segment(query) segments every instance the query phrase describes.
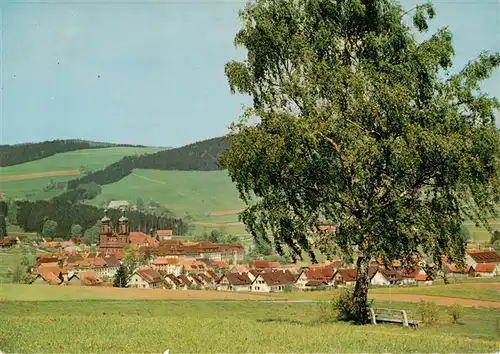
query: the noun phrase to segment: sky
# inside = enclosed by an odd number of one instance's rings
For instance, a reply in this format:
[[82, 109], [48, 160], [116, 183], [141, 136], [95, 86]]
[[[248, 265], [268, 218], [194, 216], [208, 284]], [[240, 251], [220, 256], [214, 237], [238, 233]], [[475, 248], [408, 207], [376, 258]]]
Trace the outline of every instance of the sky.
[[[224, 65], [228, 60], [244, 58], [244, 51], [234, 49], [233, 38], [239, 27], [237, 13], [245, 1], [104, 1], [14, 1], [0, 0], [1, 18], [1, 101], [0, 130], [1, 144], [10, 144], [72, 138], [120, 143], [175, 147], [225, 134], [230, 123], [237, 120], [242, 111], [242, 104], [250, 102], [248, 98], [231, 94], [224, 73]], [[453, 33], [456, 54], [454, 67], [459, 69], [483, 50], [500, 51], [500, 0], [434, 0], [437, 16], [431, 23], [431, 31], [447, 25]], [[483, 91], [500, 98], [500, 76], [499, 72], [483, 86]], [[403, 0], [403, 5], [409, 8], [423, 1]]]

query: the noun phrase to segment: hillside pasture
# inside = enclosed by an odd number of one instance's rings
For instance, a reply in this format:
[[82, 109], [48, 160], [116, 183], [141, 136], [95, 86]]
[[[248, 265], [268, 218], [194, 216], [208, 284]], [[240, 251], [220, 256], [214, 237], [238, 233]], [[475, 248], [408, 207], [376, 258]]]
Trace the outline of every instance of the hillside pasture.
[[17, 165], [0, 168], [0, 174], [1, 190], [8, 198], [22, 198], [29, 194], [29, 199], [33, 200], [49, 198], [57, 195], [61, 191], [54, 190], [47, 192], [42, 191], [50, 181], [59, 182], [66, 182], [79, 176], [80, 172], [80, 167], [84, 167], [89, 171], [93, 171], [102, 169], [126, 156], [153, 153], [163, 149], [160, 148], [116, 147], [110, 148], [103, 148], [75, 151], [57, 154], [46, 158]]
[[[246, 352], [258, 353], [271, 352], [481, 352], [494, 352], [498, 347], [497, 323], [499, 312], [485, 309], [465, 309], [461, 324], [451, 325], [445, 309], [440, 309], [440, 324], [421, 328], [418, 332], [395, 325], [359, 326], [338, 322], [325, 323], [318, 321], [322, 310], [317, 304], [249, 301], [129, 301], [78, 300], [80, 301], [2, 302], [2, 320], [0, 324], [0, 349], [6, 352], [99, 352], [128, 353], [148, 352], [161, 353], [168, 349], [174, 352], [229, 352], [233, 353]], [[378, 302], [377, 306], [407, 309], [411, 318], [417, 318], [416, 305], [400, 303]]]
[[213, 210], [229, 210], [241, 208], [243, 204], [238, 198], [236, 189], [225, 171], [169, 171], [147, 170], [134, 170], [132, 174], [115, 183], [103, 186], [101, 195], [88, 203], [98, 205], [110, 199], [115, 200], [127, 200], [134, 205], [139, 197], [146, 203], [154, 201], [164, 206], [182, 218], [188, 213], [197, 221], [201, 219], [204, 221]]

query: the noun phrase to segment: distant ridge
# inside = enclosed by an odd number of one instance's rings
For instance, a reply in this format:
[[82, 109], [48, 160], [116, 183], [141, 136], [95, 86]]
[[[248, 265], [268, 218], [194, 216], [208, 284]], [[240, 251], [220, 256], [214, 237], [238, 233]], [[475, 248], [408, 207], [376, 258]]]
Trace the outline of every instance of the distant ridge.
[[6, 167], [37, 160], [52, 156], [59, 153], [68, 152], [86, 149], [91, 149], [115, 147], [146, 147], [142, 145], [117, 144], [102, 142], [89, 141], [77, 139], [66, 139], [64, 140], [56, 140], [33, 143], [26, 143], [10, 145], [0, 145], [0, 167]]

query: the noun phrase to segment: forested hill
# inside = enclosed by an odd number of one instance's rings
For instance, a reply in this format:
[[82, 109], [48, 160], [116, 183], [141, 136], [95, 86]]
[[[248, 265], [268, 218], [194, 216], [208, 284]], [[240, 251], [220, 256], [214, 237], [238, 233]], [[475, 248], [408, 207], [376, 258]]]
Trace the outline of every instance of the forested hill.
[[36, 143], [28, 143], [12, 145], [0, 145], [0, 167], [10, 166], [24, 163], [49, 157], [59, 153], [69, 152], [78, 150], [111, 147], [144, 147], [140, 145], [120, 144], [115, 144], [71, 139], [73, 140], [59, 140], [47, 141]]
[[229, 137], [217, 137], [187, 145], [179, 148], [175, 148], [154, 153], [137, 156], [128, 156], [108, 166], [103, 170], [92, 172], [80, 178], [69, 181], [67, 187], [68, 191], [59, 197], [73, 201], [84, 199], [85, 189], [79, 187], [93, 184], [104, 185], [114, 183], [131, 174], [133, 169], [177, 170], [190, 171], [210, 171], [219, 169], [217, 162], [219, 155], [228, 148], [231, 142]]

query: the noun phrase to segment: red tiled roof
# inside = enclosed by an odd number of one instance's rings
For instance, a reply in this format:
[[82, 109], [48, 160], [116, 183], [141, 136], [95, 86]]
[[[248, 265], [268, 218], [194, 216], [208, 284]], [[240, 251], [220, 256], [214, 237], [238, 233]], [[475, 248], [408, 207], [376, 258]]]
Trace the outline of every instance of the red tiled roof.
[[208, 276], [213, 279], [213, 280], [217, 282], [219, 279], [219, 277], [214, 271], [210, 270], [206, 270], [205, 272], [207, 275]]
[[280, 263], [278, 262], [274, 262], [262, 260], [253, 260], [252, 263], [252, 267], [256, 269], [280, 268]]
[[198, 285], [203, 285], [203, 281], [194, 273], [190, 273], [189, 275], [194, 282], [195, 283]]
[[212, 283], [213, 281], [213, 279], [212, 279], [206, 275], [204, 274], [198, 274], [199, 278], [205, 282], [206, 283]]
[[310, 280], [305, 284], [306, 288], [308, 286], [316, 286], [327, 285], [327, 282], [320, 280]]
[[272, 271], [270, 272], [264, 272], [260, 273], [259, 277], [261, 277], [268, 286], [275, 285], [283, 285], [293, 283], [294, 279], [293, 275], [290, 272], [286, 271]]
[[415, 276], [415, 280], [418, 281], [426, 281], [430, 280], [430, 279], [427, 274], [418, 274]]
[[163, 230], [157, 230], [156, 233], [158, 236], [163, 237], [172, 236], [173, 234], [173, 230], [167, 229]]
[[468, 253], [469, 255], [475, 262], [480, 263], [496, 263], [500, 262], [500, 256], [497, 252], [493, 250], [489, 250], [485, 251], [481, 250], [482, 251], [469, 251]]
[[40, 272], [37, 274], [48, 283], [51, 285], [58, 285], [61, 283], [61, 279], [57, 275], [50, 271], [42, 271], [44, 272]]
[[460, 274], [468, 272], [470, 269], [470, 265], [466, 265], [464, 268], [460, 268], [454, 263], [447, 263], [446, 266], [448, 268], [451, 273], [456, 273]]
[[179, 275], [178, 278], [184, 285], [190, 285], [193, 283], [186, 277], [188, 276], [183, 275]]
[[496, 268], [496, 265], [494, 264], [482, 263], [478, 263], [477, 265], [472, 268], [476, 271], [475, 272], [491, 273], [495, 272]]
[[[253, 282], [249, 278], [247, 273], [233, 273], [227, 272], [223, 277], [225, 277], [228, 281], [230, 285], [249, 285]], [[222, 279], [222, 276], [219, 281]]]
[[229, 265], [224, 261], [211, 261], [210, 264], [213, 268], [218, 269], [229, 269]]
[[164, 279], [161, 274], [157, 271], [151, 268], [144, 268], [136, 271], [136, 275], [137, 274], [145, 281], [150, 284], [154, 283], [163, 282], [164, 282]]
[[92, 272], [79, 272], [69, 279], [71, 283], [71, 279], [75, 277], [81, 280], [82, 283], [87, 286], [94, 286], [99, 285], [103, 282]]
[[324, 280], [328, 281], [332, 279], [335, 273], [334, 269], [330, 267], [323, 267], [321, 268], [309, 269], [304, 271], [305, 275], [308, 280]]
[[[342, 277], [343, 280], [348, 282], [355, 281], [356, 279], [357, 274], [357, 270], [355, 269], [340, 269], [336, 272]], [[375, 275], [378, 270], [378, 266], [370, 266], [368, 269], [368, 276], [370, 279]]]
[[168, 278], [170, 280], [176, 285], [180, 285], [183, 283], [173, 274], [167, 274], [165, 278], [166, 279]]
[[153, 264], [158, 266], [165, 265], [174, 265], [178, 263], [178, 260], [175, 258], [161, 257], [157, 257], [153, 262]]

